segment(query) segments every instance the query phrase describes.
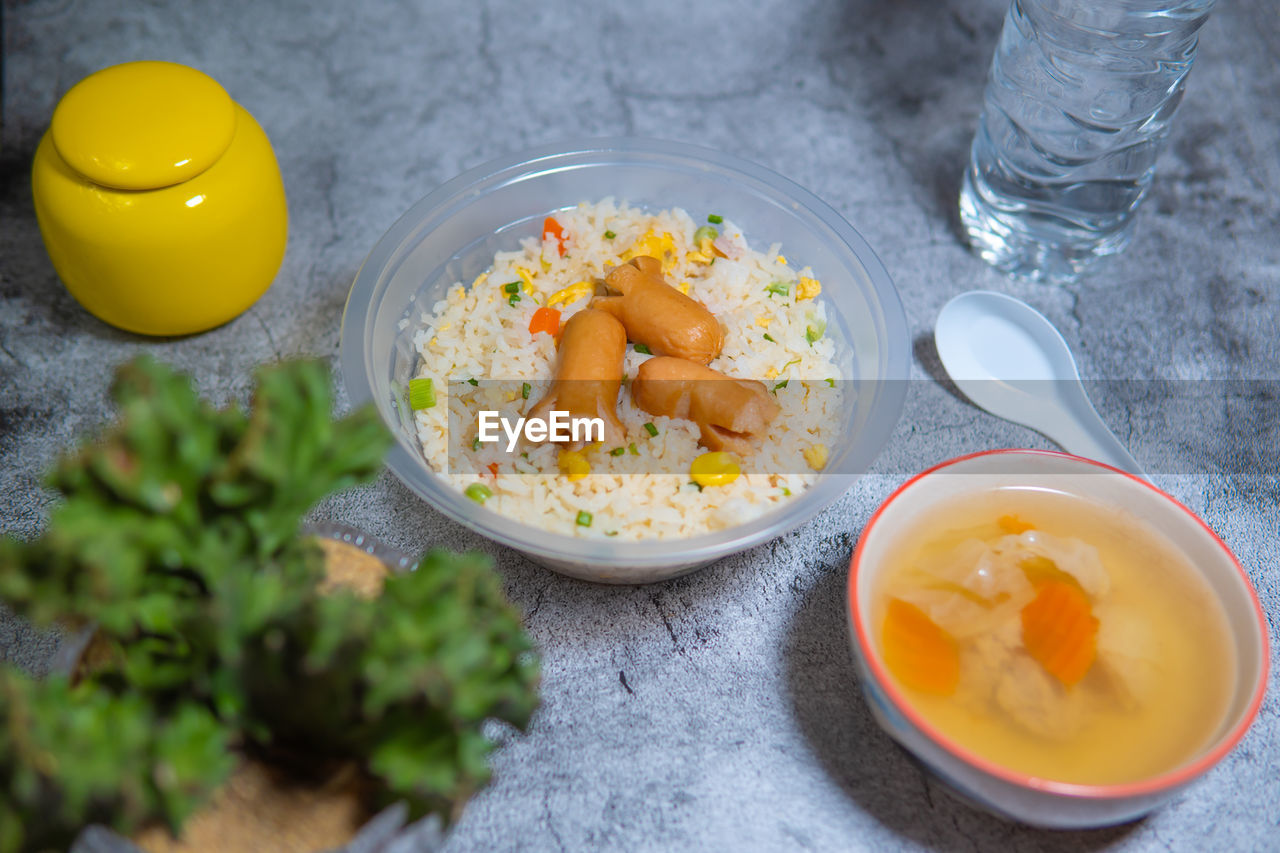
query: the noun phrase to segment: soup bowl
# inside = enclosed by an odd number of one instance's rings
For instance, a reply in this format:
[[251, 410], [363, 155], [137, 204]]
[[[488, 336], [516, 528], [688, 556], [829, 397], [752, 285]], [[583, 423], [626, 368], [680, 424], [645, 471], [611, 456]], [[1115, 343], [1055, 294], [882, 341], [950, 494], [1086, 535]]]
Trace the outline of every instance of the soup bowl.
[[[886, 499], [868, 521], [854, 553], [848, 578], [848, 611], [852, 645], [863, 693], [878, 724], [965, 799], [998, 815], [1044, 828], [1083, 828], [1110, 825], [1136, 819], [1169, 800], [1209, 770], [1239, 742], [1258, 713], [1267, 681], [1269, 656], [1265, 617], [1256, 593], [1242, 567], [1227, 545], [1193, 512], [1146, 481], [1098, 462], [1057, 452], [1025, 450], [1000, 450], [964, 456], [937, 465], [912, 478]], [[879, 581], [890, 566], [889, 556], [922, 516], [942, 504], [1003, 487], [1061, 491], [1105, 508], [1115, 508], [1158, 532], [1194, 569], [1223, 607], [1230, 643], [1234, 648], [1234, 685], [1217, 728], [1199, 752], [1153, 776], [1119, 784], [1082, 784], [1043, 778], [1010, 769], [956, 742], [925, 718], [889, 674], [873, 628], [874, 601]]]

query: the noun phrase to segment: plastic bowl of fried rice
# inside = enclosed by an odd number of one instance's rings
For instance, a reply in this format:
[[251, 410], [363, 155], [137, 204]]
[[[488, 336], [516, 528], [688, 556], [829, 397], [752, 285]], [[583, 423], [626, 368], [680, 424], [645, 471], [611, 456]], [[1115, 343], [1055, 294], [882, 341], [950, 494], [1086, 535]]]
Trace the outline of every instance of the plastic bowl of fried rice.
[[[859, 233], [820, 198], [768, 169], [720, 152], [675, 142], [616, 137], [536, 148], [474, 168], [437, 188], [407, 211], [375, 245], [355, 277], [343, 316], [340, 354], [343, 377], [352, 405], [373, 403], [396, 439], [387, 466], [410, 490], [451, 519], [564, 575], [604, 583], [645, 583], [672, 578], [794, 530], [841, 497], [881, 451], [902, 413], [911, 344], [901, 302], [885, 268]], [[531, 404], [548, 384], [557, 354], [551, 334], [533, 334], [538, 309], [552, 304], [565, 320], [591, 303], [590, 287], [614, 266], [640, 253], [661, 258], [667, 282], [714, 312], [724, 330], [724, 352], [709, 365], [727, 376], [763, 382], [782, 409], [762, 447], [730, 485], [704, 488], [690, 480], [688, 459], [703, 451], [690, 424], [634, 410], [624, 386], [617, 408], [630, 440], [614, 448], [587, 447], [586, 475], [556, 471], [555, 446], [531, 446], [514, 461], [476, 442], [449, 418], [467, 393], [496, 395], [499, 387], [516, 387]], [[410, 387], [434, 376], [432, 409], [410, 404]], [[649, 353], [627, 345], [625, 380]]]

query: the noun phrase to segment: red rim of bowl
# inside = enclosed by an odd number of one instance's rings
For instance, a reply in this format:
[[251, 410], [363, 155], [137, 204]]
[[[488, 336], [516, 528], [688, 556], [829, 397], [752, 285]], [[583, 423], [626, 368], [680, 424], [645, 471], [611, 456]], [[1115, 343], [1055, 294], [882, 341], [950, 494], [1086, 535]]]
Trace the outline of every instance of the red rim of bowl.
[[[968, 454], [939, 463], [911, 477], [882, 502], [867, 522], [851, 560], [847, 591], [848, 604], [858, 643], [865, 651], [865, 657], [875, 679], [886, 692], [896, 708], [930, 740], [957, 758], [998, 779], [1031, 789], [1070, 797], [1103, 799], [1142, 796], [1184, 784], [1212, 767], [1237, 745], [1258, 714], [1265, 691], [1269, 670], [1269, 647], [1265, 616], [1255, 589], [1236, 556], [1220, 537], [1197, 515], [1174, 498], [1140, 477], [1097, 461], [1057, 451], [1022, 449], [999, 449]], [[1063, 782], [1015, 772], [959, 745], [941, 733], [920, 715], [890, 678], [874, 652], [874, 647], [857, 606], [857, 579], [864, 545], [881, 514], [905, 491], [922, 478], [942, 469], [977, 458], [1000, 454], [1019, 454], [1065, 458], [1123, 475], [1158, 495], [1188, 515], [1213, 539], [1232, 562], [1251, 597], [1262, 647], [1260, 679], [1248, 709], [1234, 729], [1212, 749], [1190, 764], [1141, 781], [1109, 785], [1095, 785]]]

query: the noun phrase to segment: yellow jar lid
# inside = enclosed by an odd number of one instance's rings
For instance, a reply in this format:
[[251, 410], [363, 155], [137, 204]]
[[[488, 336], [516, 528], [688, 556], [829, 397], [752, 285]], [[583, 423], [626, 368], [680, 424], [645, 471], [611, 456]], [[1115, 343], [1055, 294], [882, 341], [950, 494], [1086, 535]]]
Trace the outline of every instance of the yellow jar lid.
[[112, 66], [88, 76], [66, 93], [55, 110], [50, 128], [54, 146], [69, 166], [95, 183], [122, 189], [155, 189], [183, 182], [209, 168], [228, 147], [235, 132], [235, 107], [229, 95], [217, 81], [195, 69], [171, 62], [141, 61]]

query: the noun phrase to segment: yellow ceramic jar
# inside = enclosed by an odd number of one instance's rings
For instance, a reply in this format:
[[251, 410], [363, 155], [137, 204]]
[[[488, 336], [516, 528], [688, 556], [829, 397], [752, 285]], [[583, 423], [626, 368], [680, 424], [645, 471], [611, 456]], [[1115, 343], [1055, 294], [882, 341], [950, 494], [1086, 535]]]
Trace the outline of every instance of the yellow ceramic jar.
[[33, 193], [40, 230], [55, 269], [70, 292], [92, 314], [121, 329], [151, 335], [180, 335], [202, 331], [229, 321], [252, 305], [268, 288], [282, 261], [287, 235], [287, 211], [283, 184], [275, 157], [263, 129], [215, 80], [194, 69], [169, 62], [134, 62], [107, 68], [82, 80], [63, 97], [36, 152], [33, 168]]

